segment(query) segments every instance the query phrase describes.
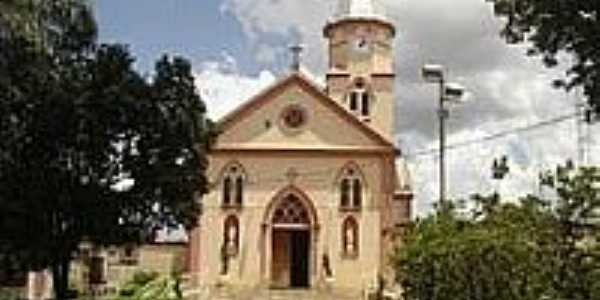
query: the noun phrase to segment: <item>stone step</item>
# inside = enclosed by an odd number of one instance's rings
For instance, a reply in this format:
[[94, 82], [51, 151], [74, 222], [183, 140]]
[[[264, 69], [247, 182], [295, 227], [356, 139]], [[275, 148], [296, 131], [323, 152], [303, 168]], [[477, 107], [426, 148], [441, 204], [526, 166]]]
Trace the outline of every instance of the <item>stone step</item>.
[[361, 300], [360, 295], [353, 295], [341, 293], [336, 293], [324, 291], [314, 290], [263, 290], [256, 293], [251, 299], [254, 300]]
[[339, 291], [331, 291], [312, 289], [293, 289], [285, 290], [261, 288], [262, 289], [243, 290], [243, 291], [225, 287], [212, 289], [208, 292], [200, 290], [192, 292], [188, 291], [184, 292], [186, 299], [201, 300], [363, 300], [362, 294], [354, 292], [354, 293]]

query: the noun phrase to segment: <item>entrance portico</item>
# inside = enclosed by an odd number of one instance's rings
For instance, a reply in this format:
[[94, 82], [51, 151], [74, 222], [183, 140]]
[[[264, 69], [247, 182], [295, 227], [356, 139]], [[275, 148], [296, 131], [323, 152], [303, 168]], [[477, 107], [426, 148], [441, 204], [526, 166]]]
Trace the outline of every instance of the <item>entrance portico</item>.
[[306, 195], [293, 186], [285, 189], [276, 196], [267, 208], [263, 225], [263, 249], [261, 266], [263, 271], [263, 277], [272, 288], [309, 288], [313, 282], [316, 272], [316, 249], [318, 230], [316, 219], [316, 210]]

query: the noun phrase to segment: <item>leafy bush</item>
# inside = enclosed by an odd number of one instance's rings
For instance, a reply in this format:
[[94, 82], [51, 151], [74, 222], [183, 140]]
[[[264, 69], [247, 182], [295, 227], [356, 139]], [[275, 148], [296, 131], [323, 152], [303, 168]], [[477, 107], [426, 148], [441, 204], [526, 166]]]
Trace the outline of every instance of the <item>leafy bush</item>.
[[133, 276], [132, 280], [128, 282], [120, 289], [119, 294], [114, 300], [181, 300], [182, 296], [179, 287], [180, 278], [168, 275], [162, 276], [155, 272], [138, 272]]
[[406, 300], [534, 300], [545, 299], [600, 300], [600, 217], [600, 168], [582, 168], [578, 170], [560, 166], [555, 173], [544, 174], [542, 184], [551, 189], [554, 195], [544, 199], [540, 196], [528, 195], [517, 202], [501, 201], [498, 194], [473, 197], [476, 208], [465, 214], [449, 203], [433, 215], [417, 221], [411, 229], [395, 257], [398, 279], [403, 286]]

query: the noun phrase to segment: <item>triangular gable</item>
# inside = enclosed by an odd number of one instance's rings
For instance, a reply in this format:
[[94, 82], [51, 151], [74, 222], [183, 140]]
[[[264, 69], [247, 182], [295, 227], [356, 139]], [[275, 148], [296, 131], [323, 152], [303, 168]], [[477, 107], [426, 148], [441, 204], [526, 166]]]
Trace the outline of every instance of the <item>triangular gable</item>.
[[363, 123], [323, 92], [318, 86], [305, 76], [299, 72], [295, 72], [276, 82], [259, 93], [224, 117], [218, 122], [220, 130], [225, 134], [237, 124], [265, 105], [279, 94], [296, 84], [307, 94], [319, 102], [345, 123], [361, 133], [371, 141], [375, 145], [379, 147], [393, 148], [393, 145], [384, 137], [367, 125]]

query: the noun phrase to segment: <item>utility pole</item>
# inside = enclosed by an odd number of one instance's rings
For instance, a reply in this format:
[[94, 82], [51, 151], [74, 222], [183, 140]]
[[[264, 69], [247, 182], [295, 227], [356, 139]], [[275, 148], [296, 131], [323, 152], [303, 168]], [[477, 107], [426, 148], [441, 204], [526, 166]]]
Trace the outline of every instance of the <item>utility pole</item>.
[[440, 205], [446, 198], [446, 181], [445, 158], [445, 148], [446, 140], [445, 125], [445, 121], [448, 117], [449, 113], [445, 106], [445, 82], [443, 76], [439, 80], [439, 104], [438, 108], [439, 126], [439, 181], [440, 179], [439, 188]]
[[433, 83], [437, 83], [439, 87], [438, 116], [439, 120], [439, 204], [442, 205], [446, 199], [446, 177], [445, 154], [446, 134], [445, 123], [449, 116], [449, 111], [445, 103], [450, 101], [457, 102], [461, 102], [464, 94], [464, 88], [457, 84], [451, 83], [447, 83], [445, 79], [443, 66], [437, 65], [425, 65], [422, 70], [422, 77], [428, 82]]

